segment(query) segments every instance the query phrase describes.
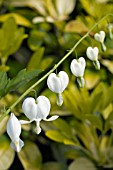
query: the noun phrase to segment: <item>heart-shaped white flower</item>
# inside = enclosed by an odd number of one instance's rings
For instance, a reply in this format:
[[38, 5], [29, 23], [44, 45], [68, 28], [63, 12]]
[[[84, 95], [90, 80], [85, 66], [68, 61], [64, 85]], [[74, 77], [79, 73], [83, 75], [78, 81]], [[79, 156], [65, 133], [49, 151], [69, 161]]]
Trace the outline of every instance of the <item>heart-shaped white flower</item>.
[[86, 51], [86, 54], [89, 59], [93, 61], [99, 60], [98, 59], [98, 53], [99, 51], [97, 47], [91, 48], [93, 47], [88, 47]]
[[10, 145], [15, 151], [19, 152], [24, 145], [24, 142], [20, 139], [21, 129], [21, 125], [19, 121], [13, 113], [11, 113], [10, 117], [7, 123], [7, 132], [12, 141]]
[[64, 91], [67, 86], [69, 82], [69, 79], [67, 73], [63, 71], [60, 71], [57, 76], [55, 73], [51, 73], [48, 77], [47, 82], [48, 87], [52, 92], [57, 93], [57, 103], [60, 107], [63, 103], [62, 92]]
[[73, 59], [70, 66], [72, 73], [77, 77], [83, 77], [86, 64], [85, 59], [82, 57], [81, 57], [77, 60], [78, 59]]
[[93, 61], [93, 64], [97, 70], [100, 70], [100, 62], [98, 60], [98, 53], [99, 51], [97, 47], [91, 48], [93, 47], [88, 47], [86, 51], [86, 54], [88, 58], [92, 61]]
[[105, 32], [104, 31], [100, 31], [100, 33], [96, 33], [94, 36], [95, 40], [99, 41], [99, 42], [103, 43], [105, 38]]
[[36, 128], [35, 130], [38, 135], [41, 132], [40, 123], [41, 120], [50, 121], [52, 121], [58, 118], [58, 116], [53, 116], [48, 119], [47, 118], [48, 114], [49, 116], [50, 109], [51, 107], [50, 102], [48, 98], [44, 96], [39, 96], [36, 100], [36, 102], [34, 98], [30, 97], [26, 98], [23, 103], [22, 105], [22, 109], [24, 113], [26, 116], [27, 117], [31, 120], [29, 121], [21, 120], [20, 123], [23, 124], [27, 124], [33, 122], [31, 121], [36, 121]]
[[58, 75], [54, 74], [56, 73], [52, 73], [48, 76], [47, 83], [48, 87], [52, 92], [57, 93], [62, 93], [65, 89], [67, 86], [69, 82], [69, 79], [67, 73], [63, 71], [60, 71]]

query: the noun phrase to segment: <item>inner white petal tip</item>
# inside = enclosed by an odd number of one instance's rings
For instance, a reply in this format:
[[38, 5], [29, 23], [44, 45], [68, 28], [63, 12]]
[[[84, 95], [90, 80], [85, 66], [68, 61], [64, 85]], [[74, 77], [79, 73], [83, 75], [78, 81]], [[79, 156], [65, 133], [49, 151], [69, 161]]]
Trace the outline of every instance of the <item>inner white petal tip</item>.
[[19, 138], [19, 141], [11, 142], [10, 144], [11, 148], [15, 150], [16, 152], [20, 152], [23, 146], [24, 146], [24, 142]]
[[55, 115], [51, 117], [47, 119], [48, 118], [46, 118], [42, 120], [48, 121], [52, 121], [56, 120], [59, 116], [57, 115]]

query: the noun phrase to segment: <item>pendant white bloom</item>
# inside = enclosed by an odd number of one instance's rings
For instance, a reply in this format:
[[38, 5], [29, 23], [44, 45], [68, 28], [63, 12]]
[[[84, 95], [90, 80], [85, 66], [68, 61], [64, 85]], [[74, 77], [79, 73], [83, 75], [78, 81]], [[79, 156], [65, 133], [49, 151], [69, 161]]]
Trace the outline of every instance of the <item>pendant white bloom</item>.
[[48, 77], [47, 82], [48, 87], [52, 92], [57, 93], [57, 103], [60, 107], [63, 103], [62, 92], [64, 91], [67, 86], [69, 82], [69, 79], [67, 73], [63, 71], [60, 71], [57, 76], [55, 73], [51, 73]]
[[11, 113], [10, 117], [7, 123], [7, 132], [12, 141], [10, 145], [15, 151], [19, 152], [24, 145], [24, 142], [20, 139], [21, 129], [21, 125], [19, 121], [13, 113]]
[[85, 81], [83, 77], [86, 65], [85, 59], [82, 57], [81, 57], [77, 60], [78, 59], [73, 59], [70, 66], [71, 70], [71, 71], [77, 78], [77, 82], [79, 83], [80, 87], [84, 87]]
[[85, 59], [82, 57], [81, 57], [77, 60], [78, 59], [73, 59], [70, 66], [72, 73], [77, 77], [83, 77], [86, 64]]
[[100, 31], [100, 33], [96, 33], [94, 36], [95, 40], [99, 41], [99, 42], [103, 43], [105, 38], [105, 32], [104, 31]]
[[93, 61], [94, 67], [95, 65], [95, 68], [99, 70], [100, 68], [100, 64], [98, 60], [98, 55], [99, 51], [97, 47], [91, 48], [93, 47], [88, 47], [86, 51], [86, 54], [88, 58], [92, 61]]
[[91, 48], [93, 47], [88, 47], [86, 51], [86, 54], [89, 59], [93, 61], [94, 61], [98, 60], [98, 55], [99, 51], [97, 47]]
[[50, 102], [48, 98], [44, 96], [39, 96], [36, 100], [36, 102], [34, 98], [30, 97], [26, 98], [23, 103], [22, 106], [23, 111], [26, 116], [27, 117], [28, 117], [30, 121], [21, 120], [20, 123], [22, 124], [26, 124], [30, 123], [34, 121], [36, 121], [36, 126], [35, 130], [38, 135], [41, 132], [40, 123], [41, 120], [50, 121], [52, 121], [58, 118], [58, 116], [55, 116], [57, 115], [50, 117], [48, 120], [47, 117], [49, 115], [50, 109], [51, 107]]
[[94, 36], [95, 40], [96, 40], [101, 43], [102, 49], [104, 51], [106, 51], [106, 47], [104, 43], [105, 36], [105, 32], [104, 31], [100, 31], [100, 33], [96, 33]]

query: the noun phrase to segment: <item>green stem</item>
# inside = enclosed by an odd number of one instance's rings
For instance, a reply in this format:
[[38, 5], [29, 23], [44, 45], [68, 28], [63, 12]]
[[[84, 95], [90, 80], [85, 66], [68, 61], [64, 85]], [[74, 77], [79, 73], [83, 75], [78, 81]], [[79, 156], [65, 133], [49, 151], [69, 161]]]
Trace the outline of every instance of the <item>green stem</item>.
[[109, 16], [111, 16], [109, 15], [113, 16], [113, 14], [108, 14], [102, 18], [96, 23], [95, 23], [91, 29], [76, 43], [73, 47], [60, 61], [46, 74], [34, 84], [29, 88], [19, 97], [17, 101], [13, 103], [7, 111], [0, 117], [0, 121], [4, 119], [3, 118], [11, 112], [11, 111], [23, 98], [33, 89], [45, 79], [54, 71], [55, 71], [58, 66], [62, 63], [63, 63], [63, 61], [67, 59], [70, 55], [71, 54], [72, 54], [78, 45], [85, 39], [96, 26], [105, 19]]

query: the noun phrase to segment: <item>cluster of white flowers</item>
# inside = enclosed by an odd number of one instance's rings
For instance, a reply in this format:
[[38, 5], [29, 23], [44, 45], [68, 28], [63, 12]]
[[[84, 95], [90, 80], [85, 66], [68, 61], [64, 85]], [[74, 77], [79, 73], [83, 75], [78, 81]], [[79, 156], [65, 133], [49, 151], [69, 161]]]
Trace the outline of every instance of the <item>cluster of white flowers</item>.
[[[19, 121], [13, 113], [11, 113], [10, 117], [7, 124], [7, 132], [12, 141], [11, 143], [11, 147], [16, 151], [19, 152], [24, 145], [24, 142], [20, 139], [21, 129], [21, 125], [24, 124], [28, 124], [34, 121], [36, 122], [36, 126], [35, 131], [38, 135], [41, 131], [41, 129], [40, 124], [41, 120], [48, 121], [52, 121], [58, 118], [60, 116], [55, 115], [49, 118], [46, 117], [49, 115], [49, 114], [51, 106], [50, 102], [48, 98], [44, 96], [40, 96], [35, 100], [34, 98], [30, 97], [26, 98], [23, 102], [22, 107], [23, 112], [29, 120], [30, 121], [22, 120]], [[56, 93], [57, 99], [57, 103], [60, 107], [63, 103], [63, 99], [62, 94], [63, 92], [66, 88], [69, 82], [69, 78], [66, 72], [62, 71], [61, 71], [56, 75], [55, 73], [51, 73], [48, 77], [47, 82], [48, 87], [52, 92]], [[85, 83], [84, 77], [83, 79], [86, 63], [85, 58], [81, 57], [78, 59], [73, 59], [70, 66], [71, 72], [77, 77], [77, 81], [80, 87], [84, 87]], [[94, 66], [99, 70], [100, 68], [100, 64], [98, 60], [98, 53], [99, 51], [97, 47], [91, 48], [93, 47], [88, 47], [86, 51], [86, 54], [88, 58], [92, 61], [93, 61]], [[102, 44], [104, 44], [105, 33], [104, 31], [100, 31], [100, 34], [96, 33], [94, 36], [94, 38]], [[105, 45], [102, 45], [103, 48], [104, 46], [104, 52], [105, 50]]]

